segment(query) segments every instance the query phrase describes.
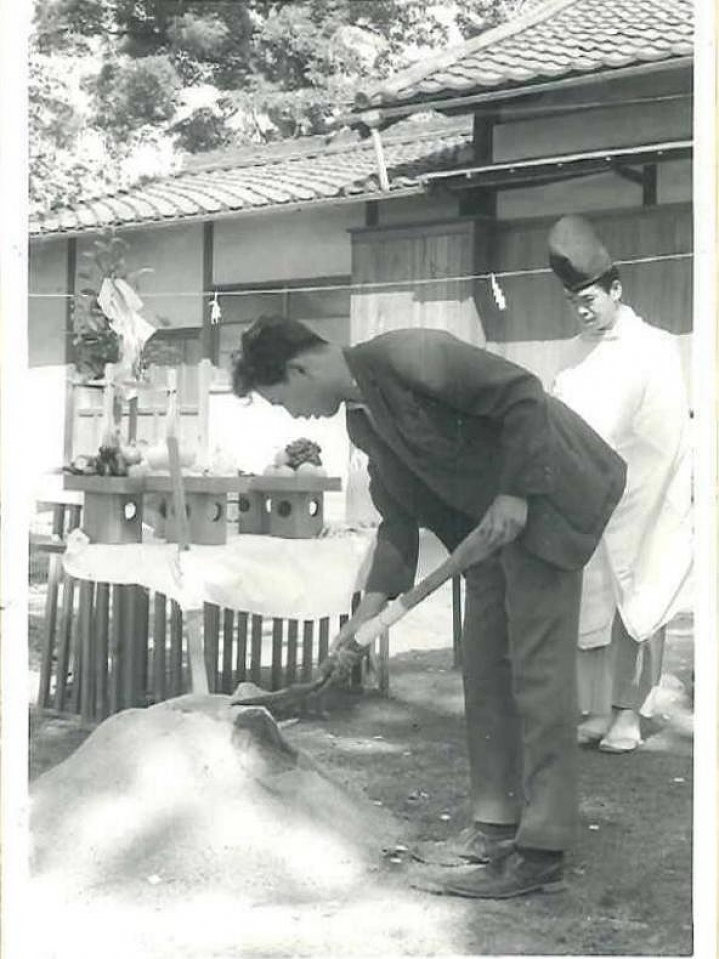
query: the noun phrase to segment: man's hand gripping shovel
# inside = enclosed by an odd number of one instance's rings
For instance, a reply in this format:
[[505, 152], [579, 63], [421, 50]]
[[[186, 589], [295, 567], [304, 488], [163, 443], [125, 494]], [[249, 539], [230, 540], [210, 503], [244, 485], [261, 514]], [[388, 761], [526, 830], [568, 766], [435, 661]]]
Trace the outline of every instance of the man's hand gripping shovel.
[[352, 667], [375, 639], [397, 622], [445, 583], [468, 567], [487, 558], [500, 545], [489, 541], [480, 524], [457, 547], [444, 562], [412, 588], [392, 601], [377, 615], [358, 625], [353, 636], [345, 639], [319, 666], [319, 675], [314, 681], [296, 683], [275, 691], [262, 691], [244, 694], [241, 685], [230, 700], [233, 705], [275, 707], [285, 709], [302, 706], [308, 697], [315, 696], [345, 679]]

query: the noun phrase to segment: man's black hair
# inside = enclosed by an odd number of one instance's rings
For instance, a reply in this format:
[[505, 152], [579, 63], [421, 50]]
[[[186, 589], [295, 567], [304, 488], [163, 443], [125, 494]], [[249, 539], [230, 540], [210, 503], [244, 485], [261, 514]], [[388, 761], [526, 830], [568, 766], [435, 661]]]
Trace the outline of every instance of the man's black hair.
[[609, 293], [614, 282], [622, 282], [618, 268], [614, 264], [612, 267], [595, 281], [605, 292]]
[[243, 398], [259, 387], [272, 385], [286, 380], [287, 364], [299, 355], [325, 345], [326, 341], [301, 322], [276, 315], [259, 317], [241, 336], [241, 347], [232, 355], [232, 385], [234, 394]]

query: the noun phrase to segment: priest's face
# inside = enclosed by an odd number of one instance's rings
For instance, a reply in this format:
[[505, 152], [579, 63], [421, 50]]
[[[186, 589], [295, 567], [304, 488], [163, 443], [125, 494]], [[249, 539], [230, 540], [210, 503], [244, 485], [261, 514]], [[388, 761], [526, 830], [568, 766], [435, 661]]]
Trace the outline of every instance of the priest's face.
[[580, 334], [587, 337], [598, 337], [613, 327], [616, 321], [622, 293], [621, 284], [616, 279], [608, 291], [599, 284], [593, 284], [577, 292], [566, 292], [567, 299], [573, 308], [578, 322]]

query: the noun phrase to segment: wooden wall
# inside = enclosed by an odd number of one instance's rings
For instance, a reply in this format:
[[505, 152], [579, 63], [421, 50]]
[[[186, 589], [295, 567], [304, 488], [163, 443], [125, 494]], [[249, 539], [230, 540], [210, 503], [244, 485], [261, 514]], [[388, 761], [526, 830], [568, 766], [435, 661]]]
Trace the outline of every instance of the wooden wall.
[[[527, 221], [496, 224], [493, 267], [498, 273], [538, 269], [545, 272], [500, 278], [507, 302], [506, 312], [499, 311], [486, 293], [486, 281], [478, 281], [478, 297], [487, 339], [500, 342], [563, 339], [575, 335], [576, 327], [561, 286], [547, 267], [547, 236], [555, 218], [543, 218]], [[690, 204], [681, 204], [591, 215], [591, 220], [615, 261], [657, 257], [669, 254], [690, 254], [692, 250], [692, 214]], [[656, 325], [677, 334], [690, 333], [692, 310], [692, 258], [620, 265], [625, 300], [641, 315]]]
[[[362, 341], [389, 329], [418, 326], [447, 329], [465, 340], [488, 348], [534, 371], [548, 387], [564, 364], [567, 344], [576, 333], [575, 322], [561, 287], [547, 266], [547, 236], [555, 217], [544, 217], [518, 221], [499, 221], [485, 227], [483, 220], [477, 223], [480, 244], [482, 229], [492, 229], [483, 245], [490, 266], [473, 267], [473, 220], [456, 220], [452, 223], [355, 231], [353, 235], [353, 283], [366, 287], [353, 292], [351, 318], [352, 342]], [[648, 321], [676, 334], [682, 351], [687, 382], [690, 378], [690, 336], [692, 325], [692, 257], [651, 261], [666, 254], [690, 254], [692, 249], [692, 208], [686, 203], [591, 214], [591, 219], [616, 261], [645, 258], [648, 262], [620, 266], [626, 302]], [[443, 282], [441, 277], [453, 277], [494, 270], [508, 306], [500, 311], [487, 279]], [[502, 276], [527, 271], [526, 275]], [[437, 280], [426, 284], [417, 281]]]
[[474, 300], [472, 280], [454, 280], [458, 276], [471, 276], [473, 255], [472, 222], [456, 222], [397, 228], [366, 229], [352, 232], [352, 282], [360, 288], [351, 292], [351, 342], [356, 343], [392, 329], [418, 327], [445, 329], [473, 343], [483, 344], [484, 336]]

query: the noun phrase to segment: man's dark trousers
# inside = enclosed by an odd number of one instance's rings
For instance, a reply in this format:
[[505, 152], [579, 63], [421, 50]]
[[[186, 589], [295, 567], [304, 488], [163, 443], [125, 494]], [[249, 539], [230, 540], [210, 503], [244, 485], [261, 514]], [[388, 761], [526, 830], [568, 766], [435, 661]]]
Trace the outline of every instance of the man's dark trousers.
[[466, 602], [462, 643], [464, 691], [470, 763], [472, 819], [484, 823], [518, 823], [516, 845], [549, 850], [563, 850], [572, 844], [576, 828], [578, 804], [576, 731], [576, 650], [582, 571], [558, 569], [526, 551], [519, 543], [511, 543], [490, 559], [469, 569], [466, 574]]

